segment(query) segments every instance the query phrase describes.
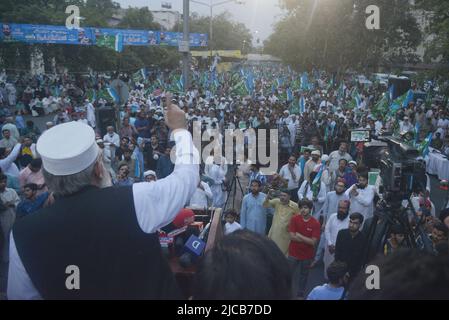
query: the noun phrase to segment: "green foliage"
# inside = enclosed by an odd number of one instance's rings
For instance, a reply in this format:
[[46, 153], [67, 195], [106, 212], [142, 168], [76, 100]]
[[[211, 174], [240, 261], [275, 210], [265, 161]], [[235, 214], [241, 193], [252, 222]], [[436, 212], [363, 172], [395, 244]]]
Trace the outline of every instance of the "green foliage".
[[431, 39], [427, 44], [427, 49], [425, 57], [427, 61], [437, 58], [442, 57], [446, 64], [449, 60], [449, 7], [447, 1], [441, 0], [416, 0], [416, 7], [424, 11], [430, 20], [430, 22], [426, 27], [426, 33], [431, 35]]
[[[251, 33], [244, 24], [235, 22], [229, 19], [231, 13], [225, 12], [213, 17], [212, 22], [213, 29], [212, 40], [210, 43], [211, 47], [215, 50], [241, 50], [246, 52], [251, 50], [252, 38]], [[190, 32], [195, 33], [210, 33], [210, 16], [200, 16], [195, 13], [191, 15], [190, 22]], [[178, 32], [182, 32], [182, 21], [180, 24], [174, 27], [173, 31]]]
[[142, 8], [128, 8], [126, 14], [123, 19], [118, 26], [119, 28], [138, 29], [160, 30], [160, 25], [153, 21], [153, 16], [151, 12], [146, 6]]
[[[381, 64], [392, 64], [418, 61], [414, 51], [421, 41], [421, 33], [418, 27], [417, 22], [411, 11], [412, 8], [408, 0], [350, 0], [328, 1], [302, 0], [280, 0], [281, 6], [289, 12], [276, 24], [274, 32], [265, 43], [265, 51], [281, 58], [287, 63], [298, 68], [317, 66], [336, 71], [345, 69], [349, 66], [353, 68], [375, 68]], [[368, 30], [365, 23], [367, 16], [365, 9], [370, 5], [377, 5], [380, 9], [380, 30]]]

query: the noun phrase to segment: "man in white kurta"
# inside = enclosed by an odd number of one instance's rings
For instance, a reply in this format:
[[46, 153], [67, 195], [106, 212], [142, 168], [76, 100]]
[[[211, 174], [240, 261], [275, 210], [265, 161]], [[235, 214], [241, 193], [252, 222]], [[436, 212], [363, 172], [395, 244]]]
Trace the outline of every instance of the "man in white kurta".
[[[338, 205], [340, 201], [345, 200], [349, 200], [349, 197], [345, 193], [346, 189], [343, 181], [338, 181], [335, 187], [335, 191], [330, 192], [326, 194], [326, 198], [323, 206], [321, 211], [324, 218], [324, 224], [322, 228], [323, 229], [329, 217], [334, 213], [338, 212]], [[321, 259], [323, 257], [323, 253], [325, 249], [326, 243], [326, 237], [323, 231], [319, 243], [316, 253], [313, 265], [316, 265]]]
[[96, 128], [96, 124], [95, 109], [93, 105], [88, 101], [86, 101], [86, 105], [87, 115], [86, 117], [90, 126], [95, 129]]
[[[325, 201], [327, 192], [326, 190], [326, 186], [324, 182], [320, 181], [320, 189], [316, 197], [314, 196], [312, 188], [312, 183], [308, 181], [304, 181], [298, 191], [298, 199], [300, 200], [307, 199], [313, 202], [313, 217], [318, 220], [321, 214], [322, 216], [322, 207]], [[311, 176], [312, 178], [317, 173], [313, 173]]]
[[325, 231], [325, 235], [326, 241], [324, 257], [325, 273], [324, 271], [325, 278], [327, 278], [326, 271], [329, 265], [334, 261], [335, 247], [337, 236], [339, 231], [343, 229], [347, 229], [349, 225], [349, 211], [348, 213], [349, 205], [349, 201], [345, 200], [341, 200], [338, 205], [338, 212], [331, 214], [326, 224]]
[[213, 182], [213, 183], [210, 187], [213, 194], [213, 207], [218, 208], [223, 208], [225, 204], [227, 196], [227, 193], [224, 189], [224, 185], [226, 178], [227, 170], [227, 166], [225, 163], [225, 158], [220, 156], [215, 159], [213, 157], [209, 157], [206, 161], [205, 171], [205, 175], [209, 177]]
[[209, 186], [206, 182], [200, 181], [196, 189], [196, 190], [191, 199], [189, 205], [190, 208], [198, 208], [200, 209], [209, 208], [209, 202], [211, 203], [213, 199], [213, 194]]
[[120, 148], [120, 137], [116, 132], [115, 134], [114, 129], [112, 126], [108, 126], [106, 135], [103, 138], [103, 140], [109, 148], [111, 155], [112, 162], [112, 166], [116, 165], [115, 164], [115, 153], [118, 148]]
[[358, 179], [359, 183], [352, 186], [344, 193], [349, 196], [351, 204], [349, 210], [350, 214], [356, 212], [361, 213], [364, 217], [364, 221], [369, 218], [373, 217], [374, 207], [374, 197], [376, 193], [375, 187], [368, 184], [368, 178], [367, 174], [361, 174]]
[[299, 182], [302, 174], [300, 167], [296, 163], [296, 158], [293, 156], [291, 156], [288, 161], [288, 163], [283, 166], [280, 170], [278, 175], [288, 182], [287, 188], [291, 196], [295, 201], [296, 195], [295, 196], [291, 193], [295, 193], [299, 186]]

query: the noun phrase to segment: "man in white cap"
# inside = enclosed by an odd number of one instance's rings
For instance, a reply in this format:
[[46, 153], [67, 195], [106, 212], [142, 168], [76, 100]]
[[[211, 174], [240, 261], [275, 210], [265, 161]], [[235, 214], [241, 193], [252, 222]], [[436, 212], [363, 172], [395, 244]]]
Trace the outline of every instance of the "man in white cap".
[[120, 136], [114, 131], [114, 127], [112, 126], [108, 126], [107, 128], [107, 132], [104, 136], [103, 138], [104, 142], [108, 144], [111, 155], [112, 162], [111, 164], [114, 168], [115, 162], [115, 156], [116, 148], [117, 150], [120, 146]]
[[157, 181], [157, 177], [156, 173], [152, 170], [147, 170], [149, 171], [144, 172], [144, 181], [147, 182], [153, 182]]
[[109, 177], [105, 171], [93, 129], [81, 123], [73, 122], [54, 127], [42, 135], [37, 144], [37, 149], [42, 158], [46, 182], [56, 199], [53, 205], [23, 219], [16, 224], [11, 235], [11, 247], [8, 286], [8, 299], [168, 299], [180, 297], [174, 278], [160, 248], [157, 230], [170, 223], [193, 194], [199, 181], [199, 155], [186, 128], [185, 114], [168, 99], [166, 123], [173, 132], [173, 137], [176, 143], [176, 168], [171, 176], [153, 183], [136, 183], [131, 187], [108, 188], [111, 184]]
[[316, 165], [320, 164], [320, 162], [321, 152], [318, 150], [313, 150], [311, 154], [311, 159], [308, 160], [305, 165], [304, 170], [304, 180], [309, 181], [310, 175], [314, 170], [316, 166]]
[[400, 121], [400, 133], [404, 133], [409, 132], [414, 130], [414, 127], [412, 123], [410, 122], [408, 117], [406, 115], [401, 123]]
[[53, 127], [54, 125], [55, 124], [51, 121], [47, 122], [46, 123], [46, 130], [47, 130]]

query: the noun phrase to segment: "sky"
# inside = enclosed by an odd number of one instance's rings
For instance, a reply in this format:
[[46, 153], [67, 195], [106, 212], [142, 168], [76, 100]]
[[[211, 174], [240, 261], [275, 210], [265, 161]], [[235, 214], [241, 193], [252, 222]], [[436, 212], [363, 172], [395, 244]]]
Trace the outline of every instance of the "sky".
[[[213, 15], [219, 14], [227, 10], [231, 15], [232, 20], [239, 22], [244, 23], [251, 32], [254, 40], [258, 38], [261, 40], [261, 43], [269, 37], [273, 30], [273, 24], [282, 17], [282, 11], [279, 7], [279, 0], [244, 0], [245, 4], [241, 5], [234, 3], [229, 3], [218, 5], [213, 8]], [[114, 0], [120, 4], [122, 8], [133, 7], [143, 7], [147, 6], [151, 10], [161, 10], [161, 2], [167, 2], [172, 4], [172, 9], [182, 13], [182, 8], [183, 0]], [[207, 6], [191, 2], [190, 7], [190, 12], [197, 12], [203, 15], [210, 15], [210, 10]], [[206, 3], [218, 3], [223, 2], [223, 0], [197, 0]]]

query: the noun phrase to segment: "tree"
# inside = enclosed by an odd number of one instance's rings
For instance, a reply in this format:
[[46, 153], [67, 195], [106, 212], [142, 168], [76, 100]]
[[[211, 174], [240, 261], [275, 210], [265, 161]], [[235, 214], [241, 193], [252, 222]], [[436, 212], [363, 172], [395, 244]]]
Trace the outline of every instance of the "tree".
[[441, 58], [447, 63], [449, 60], [449, 7], [446, 0], [417, 0], [416, 3], [417, 8], [424, 11], [424, 15], [427, 17], [428, 23], [425, 29], [426, 33], [429, 37], [429, 41], [425, 44], [427, 48], [425, 58], [427, 61], [431, 59]]
[[[244, 24], [235, 22], [228, 18], [232, 15], [228, 12], [224, 12], [212, 18], [213, 34], [212, 41], [210, 41], [210, 46], [215, 50], [242, 50], [245, 46], [245, 51], [249, 51], [251, 49], [252, 39], [251, 33]], [[210, 33], [210, 17], [205, 16], [201, 16], [195, 13], [193, 13], [190, 18], [190, 32], [195, 33]], [[182, 22], [174, 27], [173, 31], [178, 32], [183, 31]]]
[[126, 13], [121, 22], [119, 23], [118, 27], [122, 28], [135, 29], [140, 29], [159, 30], [161, 25], [153, 21], [153, 16], [151, 12], [148, 7], [138, 8], [133, 8], [131, 7], [126, 10]]
[[[350, 66], [354, 68], [376, 68], [381, 64], [392, 64], [418, 61], [414, 53], [421, 40], [421, 34], [408, 0], [350, 0], [328, 1], [302, 0], [281, 0], [281, 7], [287, 10], [287, 14], [275, 26], [275, 31], [265, 43], [265, 51], [281, 58], [287, 63], [298, 68], [309, 68], [313, 66], [321, 67], [336, 71], [344, 70]], [[365, 23], [367, 16], [364, 9], [373, 4], [380, 8], [380, 18], [381, 26], [380, 30], [368, 30]]]

